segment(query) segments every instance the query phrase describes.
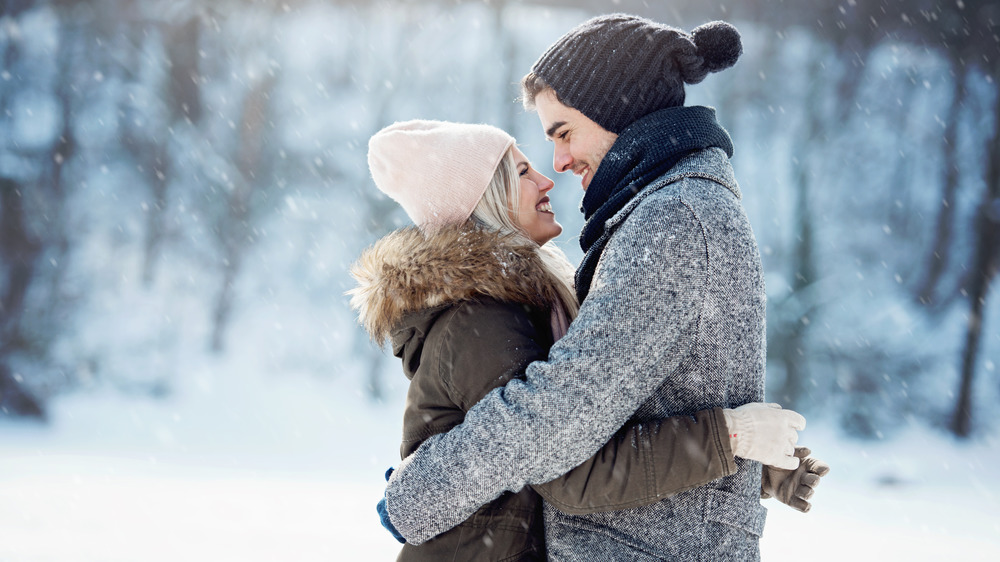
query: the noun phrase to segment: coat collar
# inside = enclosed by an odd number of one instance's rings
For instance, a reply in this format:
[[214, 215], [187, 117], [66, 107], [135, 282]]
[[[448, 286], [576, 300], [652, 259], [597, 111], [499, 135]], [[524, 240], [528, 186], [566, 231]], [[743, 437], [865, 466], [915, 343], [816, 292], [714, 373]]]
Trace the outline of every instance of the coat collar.
[[537, 253], [537, 247], [524, 239], [466, 225], [445, 228], [428, 235], [413, 226], [392, 232], [364, 251], [350, 270], [358, 285], [347, 293], [351, 296], [351, 306], [359, 313], [359, 320], [373, 340], [382, 344], [408, 313], [482, 297], [548, 308], [559, 299]]
[[743, 198], [727, 154], [721, 149], [713, 147], [695, 152], [682, 159], [662, 176], [643, 189], [630, 201], [628, 205], [613, 216], [607, 223], [608, 228], [623, 221], [635, 207], [646, 197], [670, 184], [685, 178], [700, 178], [709, 180], [719, 184], [733, 193], [737, 199]]
[[730, 190], [738, 199], [742, 198], [740, 190], [730, 161], [725, 152], [717, 148], [709, 148], [689, 155], [680, 161], [663, 176], [664, 179], [658, 180], [657, 184], [665, 185], [686, 177], [697, 177], [707, 179], [716, 182]]

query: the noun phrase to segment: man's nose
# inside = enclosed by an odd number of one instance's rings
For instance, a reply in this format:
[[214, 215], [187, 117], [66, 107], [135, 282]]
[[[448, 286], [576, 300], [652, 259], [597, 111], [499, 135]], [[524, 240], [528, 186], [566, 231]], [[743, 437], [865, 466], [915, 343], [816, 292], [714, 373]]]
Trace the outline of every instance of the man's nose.
[[553, 163], [554, 170], [558, 173], [564, 172], [570, 169], [573, 162], [573, 158], [570, 153], [567, 147], [557, 145], [554, 150]]

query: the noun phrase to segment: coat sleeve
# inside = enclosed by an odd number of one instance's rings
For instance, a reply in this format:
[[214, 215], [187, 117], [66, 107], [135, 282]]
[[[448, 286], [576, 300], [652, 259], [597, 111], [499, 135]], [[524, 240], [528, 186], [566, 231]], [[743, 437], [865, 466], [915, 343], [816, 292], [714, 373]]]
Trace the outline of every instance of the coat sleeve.
[[596, 454], [574, 469], [553, 481], [532, 487], [547, 501], [564, 513], [579, 514], [625, 509], [656, 502], [673, 495], [735, 473], [736, 468], [721, 407], [697, 412], [692, 416], [676, 416], [665, 419], [627, 425], [614, 435]]
[[[675, 416], [667, 419], [627, 425], [615, 434], [597, 453], [569, 472], [548, 483], [534, 486], [535, 490], [554, 506], [567, 513], [588, 513], [629, 508], [650, 503], [734, 473], [736, 468], [721, 407], [697, 412], [692, 416]], [[489, 391], [521, 375], [531, 362], [547, 358], [547, 347], [538, 343], [548, 336], [539, 332], [520, 306], [500, 303], [475, 303], [456, 307], [443, 331], [437, 369], [452, 391], [452, 401], [467, 411]]]
[[463, 423], [450, 431], [432, 437], [402, 462], [388, 482], [385, 494], [389, 516], [395, 527], [411, 542], [417, 545], [463, 521], [479, 507], [507, 491], [518, 491], [525, 485], [549, 482], [592, 457], [679, 366], [688, 356], [697, 337], [708, 273], [707, 242], [697, 215], [678, 198], [664, 199], [638, 206], [607, 244], [595, 274], [591, 290], [569, 332], [550, 350], [548, 362], [534, 362], [526, 369], [526, 380], [513, 379], [505, 387], [492, 390], [468, 412]]

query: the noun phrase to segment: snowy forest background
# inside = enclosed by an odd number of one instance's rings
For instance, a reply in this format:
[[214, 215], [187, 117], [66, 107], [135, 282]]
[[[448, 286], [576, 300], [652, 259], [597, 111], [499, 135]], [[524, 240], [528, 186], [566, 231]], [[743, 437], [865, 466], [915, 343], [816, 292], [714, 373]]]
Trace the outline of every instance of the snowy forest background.
[[[348, 267], [364, 247], [408, 218], [373, 187], [366, 165], [367, 138], [392, 121], [418, 117], [494, 124], [513, 133], [538, 168], [557, 181], [552, 201], [565, 230], [559, 242], [573, 260], [579, 260], [579, 186], [551, 173], [551, 153], [536, 120], [516, 103], [518, 80], [551, 41], [598, 12], [626, 11], [688, 29], [715, 18], [733, 22], [743, 34], [745, 52], [737, 66], [688, 89], [688, 104], [712, 105], [736, 142], [734, 165], [762, 253], [768, 290], [768, 398], [801, 412], [831, 435], [825, 459], [835, 452], [906, 442], [914, 432], [932, 435], [948, 454], [979, 444], [993, 450], [1000, 411], [1000, 303], [991, 290], [1000, 264], [1000, 2], [906, 0], [579, 1], [93, 0], [0, 2], [0, 467], [22, 478], [0, 476], [0, 498], [29, 498], [17, 491], [45, 463], [61, 475], [109, 474], [78, 459], [137, 456], [182, 465], [353, 474], [369, 472], [375, 484], [396, 451], [405, 383], [396, 360], [370, 344], [347, 305]], [[10, 506], [0, 523], [44, 518]], [[0, 552], [0, 560], [33, 559], [27, 547]], [[996, 505], [996, 483], [974, 491]], [[377, 526], [367, 511], [349, 517]], [[895, 486], [907, 476], [879, 475]], [[985, 528], [1000, 532], [996, 516]]]

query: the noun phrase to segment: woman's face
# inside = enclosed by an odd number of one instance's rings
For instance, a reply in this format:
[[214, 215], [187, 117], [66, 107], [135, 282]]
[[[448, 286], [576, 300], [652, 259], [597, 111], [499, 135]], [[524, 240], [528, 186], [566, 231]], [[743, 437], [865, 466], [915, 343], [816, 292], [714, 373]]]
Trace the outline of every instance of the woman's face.
[[532, 240], [541, 246], [559, 235], [562, 231], [562, 226], [557, 222], [547, 194], [554, 186], [553, 182], [533, 168], [524, 154], [515, 146], [513, 150], [516, 165], [520, 180], [520, 194], [519, 201], [512, 201], [511, 205], [517, 204], [517, 215], [511, 210], [511, 218], [528, 236]]

